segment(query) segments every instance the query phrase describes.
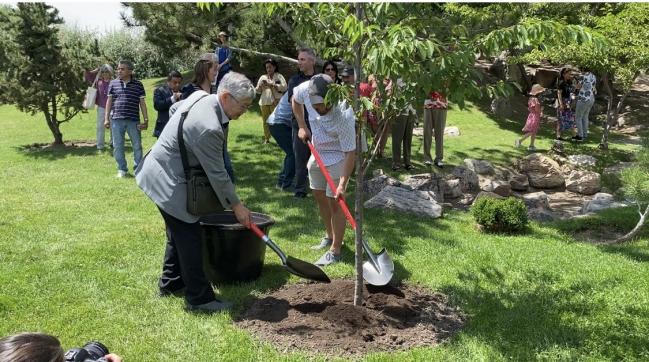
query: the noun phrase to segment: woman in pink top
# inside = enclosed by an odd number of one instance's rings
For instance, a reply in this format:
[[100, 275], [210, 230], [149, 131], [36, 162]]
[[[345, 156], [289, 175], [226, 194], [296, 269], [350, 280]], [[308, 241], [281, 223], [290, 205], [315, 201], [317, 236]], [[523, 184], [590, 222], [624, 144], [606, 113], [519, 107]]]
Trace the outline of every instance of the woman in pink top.
[[86, 81], [97, 89], [97, 94], [95, 103], [97, 107], [96, 130], [96, 146], [98, 150], [103, 150], [105, 141], [105, 130], [104, 123], [105, 109], [108, 96], [108, 86], [113, 77], [113, 69], [109, 64], [105, 64], [93, 71], [86, 72], [85, 77]]
[[520, 147], [522, 142], [528, 137], [530, 137], [530, 145], [528, 148], [529, 151], [535, 151], [536, 149], [534, 145], [536, 134], [539, 130], [542, 113], [542, 108], [537, 95], [543, 92], [545, 88], [538, 84], [534, 84], [530, 92], [530, 97], [528, 100], [528, 109], [529, 113], [524, 127], [521, 132], [524, 132], [524, 136], [515, 141], [515, 146]]

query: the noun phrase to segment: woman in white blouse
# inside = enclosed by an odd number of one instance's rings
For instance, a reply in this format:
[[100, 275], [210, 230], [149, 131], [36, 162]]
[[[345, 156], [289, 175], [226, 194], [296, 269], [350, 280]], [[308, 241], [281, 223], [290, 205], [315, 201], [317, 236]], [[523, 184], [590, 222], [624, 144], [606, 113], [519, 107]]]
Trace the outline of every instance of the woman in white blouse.
[[287, 86], [285, 79], [278, 71], [278, 66], [276, 61], [270, 58], [264, 62], [266, 73], [259, 78], [256, 91], [260, 96], [259, 104], [261, 113], [264, 133], [263, 142], [264, 144], [268, 144], [271, 136], [267, 122], [266, 121], [269, 115], [272, 113], [283, 94], [286, 90]]

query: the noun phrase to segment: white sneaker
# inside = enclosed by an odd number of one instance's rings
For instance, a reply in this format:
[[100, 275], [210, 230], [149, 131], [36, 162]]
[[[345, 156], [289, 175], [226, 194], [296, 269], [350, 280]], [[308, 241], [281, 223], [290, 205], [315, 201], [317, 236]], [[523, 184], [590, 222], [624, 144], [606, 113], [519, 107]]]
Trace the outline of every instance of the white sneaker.
[[521, 142], [518, 138], [516, 141], [515, 139], [515, 147], [518, 148], [521, 146]]
[[529, 146], [528, 148], [528, 152], [529, 151], [533, 152], [536, 151], [536, 147], [534, 146]]
[[128, 176], [128, 173], [126, 171], [118, 170], [118, 172], [116, 176], [118, 178], [124, 178]]

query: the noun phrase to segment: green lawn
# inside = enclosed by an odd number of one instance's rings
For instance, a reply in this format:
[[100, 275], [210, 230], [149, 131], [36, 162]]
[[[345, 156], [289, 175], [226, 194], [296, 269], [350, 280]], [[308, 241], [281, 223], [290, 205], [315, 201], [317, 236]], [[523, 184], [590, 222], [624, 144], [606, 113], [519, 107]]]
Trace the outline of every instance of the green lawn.
[[[263, 276], [256, 282], [218, 288], [219, 293], [236, 304], [233, 312], [214, 316], [196, 316], [183, 312], [183, 298], [158, 298], [156, 292], [165, 240], [162, 220], [154, 205], [139, 190], [132, 179], [115, 179], [116, 167], [110, 153], [98, 153], [92, 148], [39, 152], [27, 152], [22, 146], [52, 141], [44, 121], [19, 112], [11, 106], [0, 107], [0, 282], [0, 336], [23, 331], [42, 331], [58, 336], [66, 347], [79, 346], [94, 338], [130, 361], [309, 360], [308, 354], [287, 354], [235, 327], [233, 321], [247, 302], [279, 286], [301, 281], [279, 269], [279, 259], [268, 251]], [[395, 261], [396, 278], [447, 294], [469, 317], [467, 326], [446, 345], [393, 354], [373, 354], [365, 359], [373, 361], [488, 360], [649, 360], [649, 233], [645, 230], [640, 240], [625, 246], [592, 245], [575, 241], [571, 235], [580, 230], [598, 228], [631, 229], [637, 217], [633, 209], [610, 211], [589, 219], [542, 225], [532, 224], [529, 234], [516, 236], [480, 235], [467, 213], [449, 212], [442, 219], [432, 220], [385, 211], [367, 210], [365, 231], [374, 247], [385, 246]], [[320, 255], [308, 248], [323, 234], [313, 199], [295, 200], [288, 194], [277, 193], [273, 187], [282, 152], [277, 147], [261, 145], [262, 128], [258, 113], [251, 112], [232, 124], [229, 143], [238, 178], [237, 189], [248, 208], [272, 215], [277, 221], [270, 234], [288, 254], [311, 261]], [[511, 147], [525, 119], [494, 121], [476, 107], [465, 111], [451, 110], [448, 124], [461, 127], [462, 137], [446, 139], [446, 156], [449, 164], [459, 164], [465, 157], [486, 158], [502, 164], [525, 152]], [[62, 127], [65, 140], [94, 139], [94, 113], [80, 116]], [[346, 241], [344, 263], [326, 269], [333, 278], [351, 278], [354, 271], [350, 232]], [[599, 167], [630, 157], [632, 148], [615, 146]], [[423, 173], [421, 143], [417, 138], [413, 147], [415, 163]], [[593, 143], [576, 146], [578, 152], [600, 155]], [[550, 129], [544, 129], [538, 146], [548, 149]], [[150, 129], [143, 134], [145, 151], [154, 143]], [[373, 166], [388, 169], [389, 160], [380, 160]], [[153, 81], [144, 82], [151, 99]]]

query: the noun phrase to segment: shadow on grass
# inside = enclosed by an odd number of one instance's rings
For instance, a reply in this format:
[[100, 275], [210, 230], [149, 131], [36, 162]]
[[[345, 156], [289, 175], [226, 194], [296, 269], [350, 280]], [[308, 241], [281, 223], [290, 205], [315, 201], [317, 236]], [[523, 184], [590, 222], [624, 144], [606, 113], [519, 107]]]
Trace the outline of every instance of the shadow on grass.
[[[566, 283], [558, 273], [541, 272], [530, 270], [515, 279], [505, 278], [505, 273], [495, 268], [483, 268], [478, 270], [463, 272], [458, 277], [460, 283], [442, 288], [443, 292], [458, 301], [469, 317], [467, 326], [463, 333], [476, 337], [499, 350], [506, 359], [519, 360], [535, 360], [544, 352], [552, 353], [559, 346], [565, 349], [582, 349], [591, 339], [598, 339], [592, 335], [607, 336], [615, 340], [614, 346], [601, 346], [599, 353], [614, 360], [644, 355], [649, 337], [640, 330], [642, 326], [633, 322], [639, 315], [623, 313], [607, 307], [598, 296], [599, 292], [616, 286], [620, 281], [613, 278], [597, 284], [581, 280]], [[603, 323], [583, 324], [568, 319], [595, 320], [605, 318]], [[646, 316], [647, 310], [637, 311]], [[615, 326], [626, 326], [615, 331]]]
[[[69, 156], [92, 156], [99, 155], [104, 153], [111, 154], [112, 150], [107, 147], [101, 151], [97, 150], [96, 145], [94, 141], [65, 141], [65, 145], [60, 146], [56, 146], [49, 144], [34, 144], [18, 146], [14, 147], [15, 150], [30, 158], [39, 159], [56, 160], [65, 158]], [[129, 141], [125, 147], [125, 151], [132, 151]]]

